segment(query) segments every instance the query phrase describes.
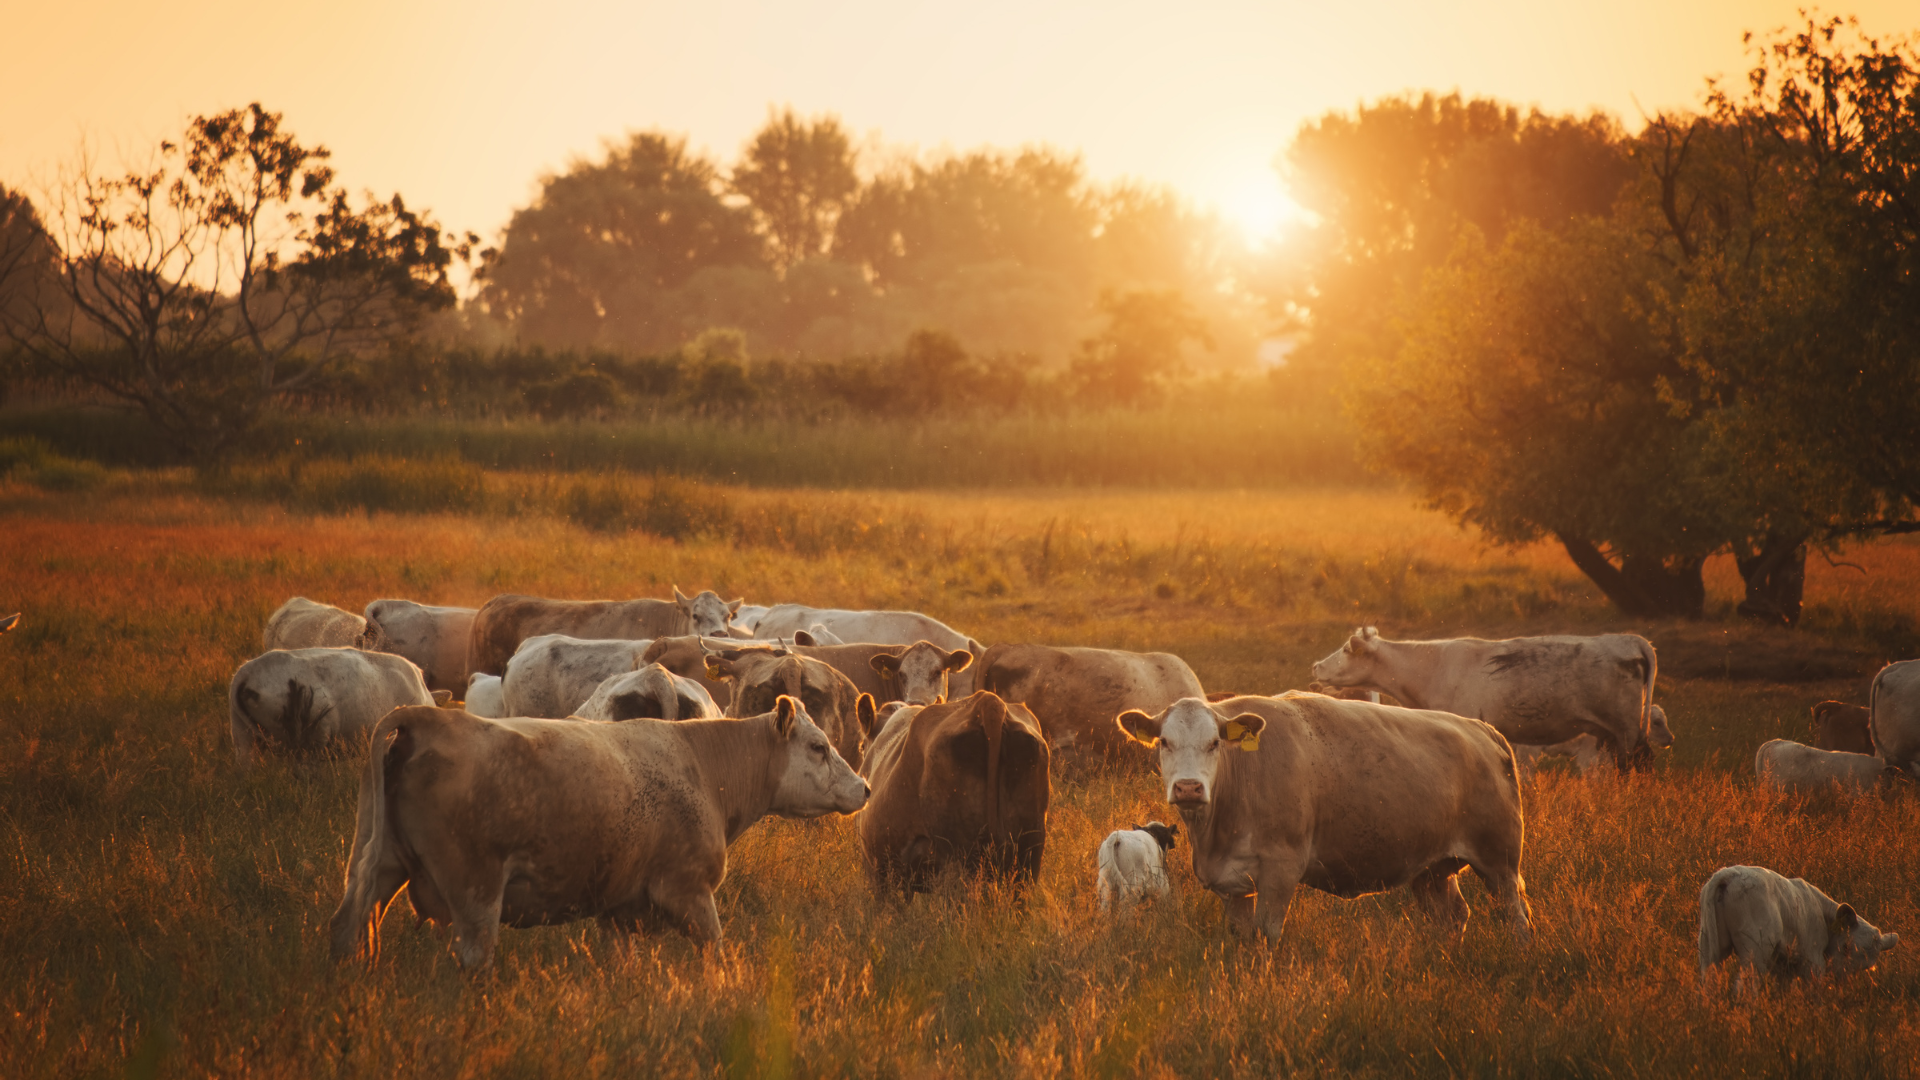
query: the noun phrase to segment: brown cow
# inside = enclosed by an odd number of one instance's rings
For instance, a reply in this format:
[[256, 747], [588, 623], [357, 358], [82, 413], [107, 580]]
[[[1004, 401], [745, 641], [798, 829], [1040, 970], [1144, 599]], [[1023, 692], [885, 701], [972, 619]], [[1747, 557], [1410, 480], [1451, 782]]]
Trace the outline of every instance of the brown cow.
[[1870, 711], [1867, 707], [1829, 700], [1811, 707], [1812, 720], [1816, 735], [1813, 745], [1818, 749], [1859, 754], [1875, 754], [1876, 750], [1870, 723]]
[[856, 819], [875, 886], [925, 891], [933, 875], [947, 866], [978, 866], [1028, 883], [1037, 877], [1046, 841], [1046, 820], [1050, 797], [1049, 750], [1038, 723], [1026, 708], [983, 691], [956, 702], [919, 707], [903, 705], [882, 721], [864, 709], [863, 720], [876, 727], [863, 773], [873, 786], [870, 807]]
[[873, 710], [872, 697], [860, 693], [846, 677], [820, 661], [769, 649], [740, 649], [706, 657], [707, 674], [712, 678], [732, 681], [735, 687], [725, 714], [729, 716], [753, 715], [771, 708], [774, 701], [782, 694], [798, 698], [845, 759], [859, 768], [863, 738], [860, 709]]
[[1204, 690], [1188, 664], [1169, 653], [1139, 653], [1097, 648], [1062, 648], [1031, 644], [992, 645], [981, 657], [974, 684], [1008, 701], [1024, 703], [1041, 722], [1051, 749], [1055, 770], [1061, 774], [1112, 762], [1132, 764], [1136, 759], [1124, 751], [1127, 739], [1114, 727], [1113, 718], [1128, 709], [1154, 713], [1183, 698], [1204, 696]]
[[611, 928], [675, 927], [702, 944], [723, 935], [713, 895], [726, 873], [726, 850], [748, 827], [770, 813], [801, 819], [857, 811], [870, 792], [794, 699], [782, 697], [770, 713], [742, 720], [631, 720], [619, 723], [531, 719], [485, 720], [454, 709], [398, 708], [375, 726], [371, 757], [363, 774], [345, 894], [329, 925], [336, 960], [359, 952], [403, 885], [418, 913], [431, 921], [452, 924], [455, 956], [468, 969], [489, 964], [502, 923], [525, 927], [595, 917]]
[[561, 634], [580, 639], [648, 640], [685, 634], [727, 635], [730, 616], [743, 601], [724, 602], [709, 589], [689, 599], [675, 586], [673, 600], [583, 601], [556, 600], [508, 593], [490, 599], [473, 619], [468, 658], [468, 672], [503, 675], [507, 662], [525, 639], [538, 635]]
[[1154, 716], [1132, 710], [1116, 718], [1121, 731], [1155, 748], [1167, 800], [1180, 811], [1188, 827], [1194, 870], [1201, 883], [1223, 897], [1233, 929], [1278, 938], [1294, 892], [1302, 884], [1348, 899], [1409, 884], [1428, 911], [1463, 928], [1469, 913], [1456, 876], [1470, 866], [1508, 910], [1521, 940], [1530, 934], [1530, 914], [1521, 873], [1523, 827], [1521, 795], [1509, 745], [1490, 725], [1446, 713], [1404, 709], [1291, 692], [1276, 698], [1246, 697], [1212, 705], [1197, 697], [1181, 700]]

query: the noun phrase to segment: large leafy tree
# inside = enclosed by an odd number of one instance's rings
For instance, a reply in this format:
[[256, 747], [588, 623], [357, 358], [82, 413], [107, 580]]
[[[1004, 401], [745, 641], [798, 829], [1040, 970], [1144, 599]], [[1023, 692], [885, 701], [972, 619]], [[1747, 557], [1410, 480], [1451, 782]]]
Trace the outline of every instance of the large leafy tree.
[[356, 206], [334, 179], [325, 147], [307, 147], [281, 127], [282, 116], [255, 105], [192, 120], [181, 142], [163, 142], [147, 165], [109, 176], [82, 169], [50, 191], [43, 222], [9, 206], [8, 253], [0, 253], [0, 334], [42, 374], [81, 383], [144, 412], [177, 446], [202, 462], [216, 461], [252, 428], [278, 395], [297, 390], [340, 361], [379, 353], [412, 331], [421, 312], [453, 303], [447, 271], [455, 252], [432, 219], [407, 208], [399, 195]]
[[807, 122], [788, 109], [774, 114], [749, 143], [731, 175], [731, 189], [747, 199], [757, 227], [766, 240], [773, 266], [783, 275], [800, 262], [827, 254], [837, 220], [859, 187], [852, 144], [836, 117], [828, 116]]
[[[483, 256], [480, 299], [490, 312], [507, 320], [525, 339], [555, 345], [622, 344], [658, 351], [674, 348], [691, 335], [681, 312], [688, 296], [680, 291], [703, 272], [765, 269], [760, 240], [748, 211], [724, 201], [720, 170], [713, 162], [689, 151], [683, 139], [645, 131], [595, 161], [576, 161], [566, 172], [545, 178], [533, 204], [513, 214], [499, 246]], [[705, 291], [715, 292], [716, 280], [709, 273]]]

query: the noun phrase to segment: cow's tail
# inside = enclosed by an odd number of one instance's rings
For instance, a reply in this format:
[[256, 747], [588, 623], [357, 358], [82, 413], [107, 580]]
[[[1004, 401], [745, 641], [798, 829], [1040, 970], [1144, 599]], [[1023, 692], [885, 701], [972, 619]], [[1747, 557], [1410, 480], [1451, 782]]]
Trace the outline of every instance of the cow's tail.
[[1640, 708], [1640, 729], [1642, 741], [1648, 740], [1651, 734], [1652, 712], [1657, 675], [1657, 653], [1649, 640], [1639, 638], [1643, 684]]
[[1724, 924], [1722, 905], [1730, 880], [1718, 872], [1708, 881], [1701, 891], [1698, 944], [1700, 977], [1704, 991], [1710, 970], [1731, 952], [1731, 941]]
[[[975, 714], [985, 739], [987, 756], [986, 770], [988, 835], [990, 844], [998, 848], [1003, 842], [1000, 779], [1000, 762], [1003, 731], [1006, 717], [1006, 704], [996, 695], [990, 695]], [[1010, 865], [1017, 859], [1017, 843], [1013, 850], [1005, 853]]]
[[377, 724], [372, 734], [371, 749], [360, 786], [354, 843], [348, 858], [344, 896], [330, 923], [332, 954], [336, 962], [354, 955], [367, 946], [377, 953], [377, 927], [390, 896], [378, 896], [380, 870], [388, 855], [388, 846], [395, 842], [390, 833], [387, 792], [389, 772], [408, 761], [413, 749], [413, 736], [403, 720], [404, 710], [395, 710]]
[[289, 679], [286, 696], [280, 720], [280, 729], [289, 749], [301, 752], [317, 750], [327, 741], [324, 721], [334, 710], [330, 700], [323, 704], [318, 704], [319, 691], [313, 686], [301, 683], [298, 679]]

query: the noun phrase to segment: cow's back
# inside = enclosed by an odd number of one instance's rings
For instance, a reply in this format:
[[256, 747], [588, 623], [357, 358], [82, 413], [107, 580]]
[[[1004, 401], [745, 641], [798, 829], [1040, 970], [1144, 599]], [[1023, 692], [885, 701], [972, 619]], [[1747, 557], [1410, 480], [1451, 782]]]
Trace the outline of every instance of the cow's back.
[[264, 650], [328, 647], [361, 647], [368, 644], [367, 625], [365, 618], [339, 608], [294, 596], [269, 616], [263, 635]]
[[1113, 722], [1116, 716], [1133, 708], [1152, 715], [1184, 697], [1204, 697], [1204, 691], [1190, 667], [1178, 657], [1167, 653], [1133, 653], [1117, 650], [1020, 644], [990, 646], [981, 657], [976, 685], [1009, 701], [1023, 702], [1039, 721], [1061, 769], [1135, 760], [1125, 749], [1127, 740]]
[[474, 620], [469, 655], [469, 670], [492, 674], [505, 674], [505, 665], [524, 639], [547, 634], [559, 634], [582, 639], [652, 639], [685, 633], [690, 628], [685, 613], [672, 601], [645, 599], [621, 601], [573, 601], [507, 594], [492, 598], [479, 611]]
[[1886, 665], [1873, 680], [1870, 701], [1870, 723], [1872, 737], [1880, 755], [1888, 764], [1915, 773], [1915, 761], [1920, 758], [1920, 660], [1909, 660]]
[[1462, 639], [1432, 643], [1442, 651], [1430, 679], [1408, 687], [1420, 707], [1486, 721], [1514, 741], [1533, 744], [1556, 744], [1586, 731], [1632, 749], [1641, 741], [1652, 678], [1651, 645], [1637, 635], [1612, 634], [1592, 637], [1543, 636], [1493, 641]]
[[467, 685], [467, 667], [472, 624], [478, 610], [471, 608], [424, 605], [401, 599], [381, 599], [368, 603], [364, 616], [368, 625], [377, 628], [387, 643], [386, 650], [405, 657], [421, 669], [430, 689], [444, 689], [462, 695]]

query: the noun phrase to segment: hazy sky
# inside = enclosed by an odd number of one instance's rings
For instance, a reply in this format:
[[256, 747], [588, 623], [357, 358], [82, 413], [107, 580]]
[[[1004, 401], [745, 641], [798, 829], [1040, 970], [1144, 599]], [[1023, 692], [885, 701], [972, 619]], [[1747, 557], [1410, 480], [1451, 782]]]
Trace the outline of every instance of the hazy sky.
[[[1070, 2], [858, 0], [836, 3], [611, 3], [594, 0], [337, 0], [324, 4], [10, 0], [8, 60], [0, 68], [0, 182], [32, 188], [87, 139], [103, 158], [179, 133], [187, 116], [261, 100], [304, 140], [329, 145], [342, 181], [431, 208], [445, 225], [493, 235], [532, 194], [539, 176], [633, 128], [688, 133], [695, 145], [730, 160], [775, 104], [839, 115], [850, 130], [895, 145], [962, 148], [1042, 142], [1081, 152], [1093, 177], [1160, 181], [1252, 228], [1268, 227], [1285, 206], [1272, 161], [1304, 120], [1405, 89], [1458, 89], [1561, 110], [1603, 107], [1635, 124], [1639, 109], [1697, 105], [1705, 76], [1745, 71], [1740, 33], [1791, 24], [1800, 0], [1365, 0], [1338, 4]], [[1871, 0], [1853, 5], [1867, 31], [1888, 36], [1920, 29], [1914, 0]]]

